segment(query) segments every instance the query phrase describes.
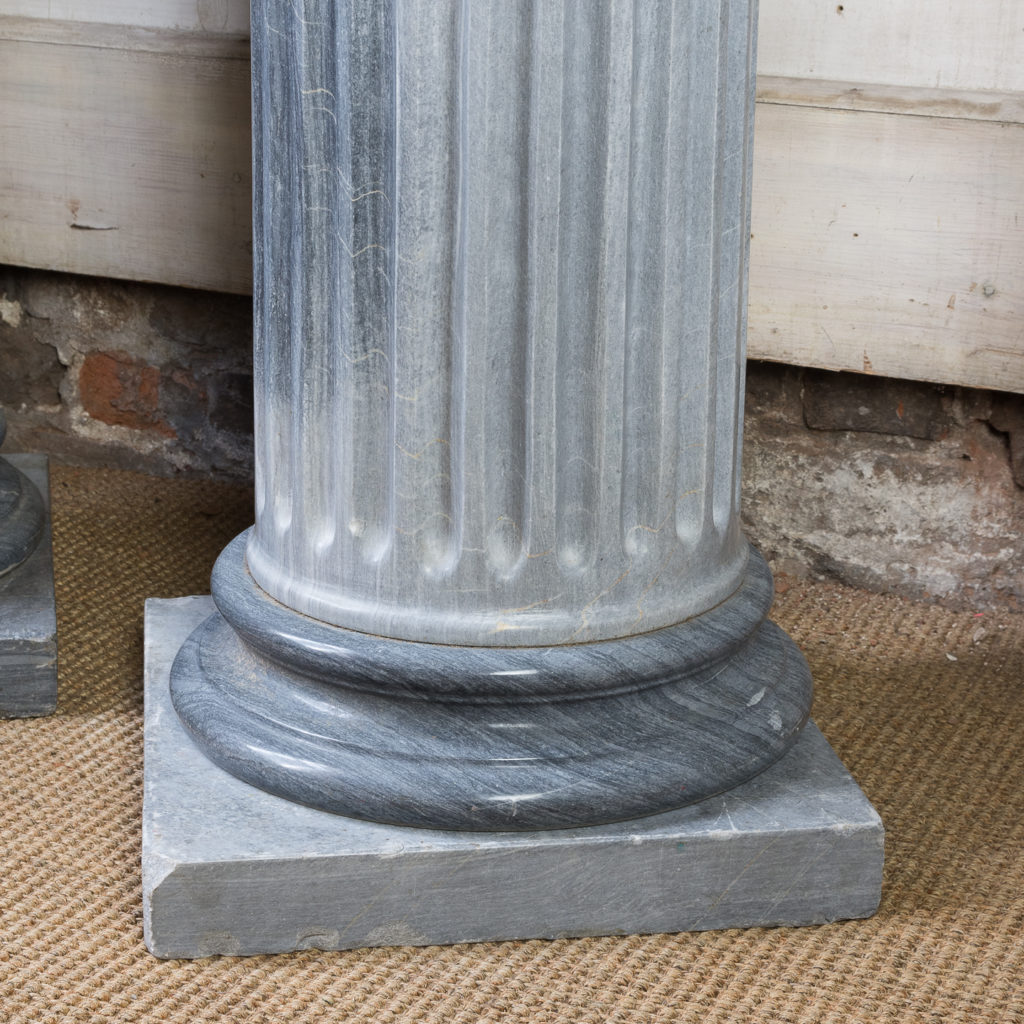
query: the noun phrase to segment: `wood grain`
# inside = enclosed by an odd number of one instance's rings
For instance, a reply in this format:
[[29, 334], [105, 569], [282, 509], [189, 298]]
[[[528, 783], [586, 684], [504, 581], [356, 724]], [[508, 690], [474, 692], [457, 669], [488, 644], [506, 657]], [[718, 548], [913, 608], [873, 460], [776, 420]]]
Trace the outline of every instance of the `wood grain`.
[[227, 41], [227, 56], [193, 52], [190, 36], [164, 38], [167, 51], [119, 48], [112, 30], [93, 30], [82, 44], [80, 32], [70, 33], [73, 44], [0, 37], [0, 95], [4, 96], [0, 133], [0, 260], [13, 264], [238, 292], [251, 289], [249, 67], [235, 40]]
[[249, 0], [4, 0], [3, 14], [15, 17], [54, 21], [60, 23], [92, 23], [202, 32], [249, 34]]
[[759, 23], [759, 69], [761, 74], [918, 87], [1024, 92], [1024, 9], [1018, 0], [896, 0], [890, 4], [869, 0], [762, 0]]
[[1024, 125], [762, 104], [758, 107], [750, 296], [749, 354], [754, 357], [822, 367], [1016, 391], [1024, 391], [1024, 242], [1021, 201], [1024, 190]]
[[[940, 29], [913, 20], [920, 3], [870, 12], [857, 3], [812, 5], [809, 0], [765, 0], [762, 9], [751, 281], [750, 354], [758, 358], [1024, 392], [1024, 243], [1019, 222], [1019, 197], [1024, 195], [1024, 35], [1007, 0], [981, 0], [952, 21], [978, 21], [955, 39], [942, 19], [943, 44], [925, 53], [919, 44]], [[251, 291], [251, 249], [248, 24], [243, 3], [216, 0], [110, 0], [86, 6], [73, 0], [9, 0], [0, 22], [0, 155], [0, 262], [242, 293]]]

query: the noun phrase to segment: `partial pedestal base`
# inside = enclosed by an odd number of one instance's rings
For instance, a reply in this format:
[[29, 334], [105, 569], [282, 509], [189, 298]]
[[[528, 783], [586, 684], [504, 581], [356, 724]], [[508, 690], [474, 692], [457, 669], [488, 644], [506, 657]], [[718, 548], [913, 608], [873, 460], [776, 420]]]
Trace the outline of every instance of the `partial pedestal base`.
[[753, 780], [727, 793], [676, 811], [614, 825], [532, 832], [449, 832], [374, 824], [310, 809], [255, 789], [212, 765], [192, 743], [170, 703], [168, 684], [171, 662], [189, 635], [213, 610], [209, 598], [148, 601], [146, 620], [145, 790], [143, 836], [144, 927], [147, 947], [159, 957], [254, 954], [309, 948], [338, 949], [374, 946], [697, 930], [741, 926], [798, 925], [869, 916], [879, 905], [884, 833], [879, 818], [816, 728], [809, 724], [789, 754]]
[[[14, 567], [0, 576], [0, 717], [30, 717], [47, 715], [55, 711], [57, 694], [57, 651], [52, 546], [49, 516], [49, 479], [47, 458], [40, 455], [3, 455], [1, 468], [12, 480], [19, 476], [21, 483], [16, 489], [20, 499], [13, 505], [16, 521], [0, 551]], [[23, 486], [26, 477], [32, 486]]]

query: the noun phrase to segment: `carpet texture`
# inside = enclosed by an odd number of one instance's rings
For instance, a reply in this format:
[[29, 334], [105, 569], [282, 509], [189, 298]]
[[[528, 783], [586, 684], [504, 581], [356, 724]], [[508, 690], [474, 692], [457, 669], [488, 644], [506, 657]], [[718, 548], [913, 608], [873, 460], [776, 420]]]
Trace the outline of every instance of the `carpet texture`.
[[816, 682], [815, 719], [883, 817], [887, 828], [887, 862], [881, 911], [871, 920], [811, 928], [507, 943], [162, 962], [149, 956], [142, 943], [139, 863], [142, 786], [142, 612], [144, 599], [208, 592], [208, 571], [224, 543], [252, 521], [249, 492], [227, 486], [54, 466], [52, 485], [61, 664], [58, 714], [50, 719], [0, 722], [0, 1019], [4, 1024], [107, 1021], [238, 1022], [353, 1021], [465, 1024], [498, 1021], [587, 1024], [622, 1022], [957, 1022], [1024, 1021], [1024, 614], [962, 614], [825, 584], [782, 579], [774, 616], [808, 655]]

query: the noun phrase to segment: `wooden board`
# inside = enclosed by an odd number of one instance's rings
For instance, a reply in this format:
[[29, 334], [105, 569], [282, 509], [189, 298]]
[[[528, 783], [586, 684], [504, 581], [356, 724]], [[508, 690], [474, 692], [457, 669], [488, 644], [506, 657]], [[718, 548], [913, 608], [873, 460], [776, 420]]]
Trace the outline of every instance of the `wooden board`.
[[[219, 56], [192, 45], [188, 37], [135, 38], [139, 45], [129, 50], [103, 44], [103, 38], [76, 25], [72, 43], [0, 37], [0, 94], [3, 98], [0, 145], [0, 262], [238, 292], [251, 289], [251, 170], [249, 116], [249, 68], [246, 49], [220, 50]], [[122, 47], [131, 34], [122, 32], [116, 38]]]
[[67, 23], [97, 23], [196, 32], [249, 34], [249, 0], [3, 0], [3, 15], [7, 16]]
[[761, 103], [819, 107], [843, 110], [858, 110], [895, 114], [1006, 122], [1024, 124], [1024, 92], [1004, 93], [973, 90], [938, 89], [878, 84], [869, 84], [759, 75], [757, 83], [757, 99]]
[[751, 356], [799, 364], [1024, 392], [1024, 126], [1006, 123], [764, 104], [758, 105], [750, 299], [749, 349]]
[[787, 0], [762, 0], [760, 9], [758, 67], [763, 75], [918, 87], [1024, 93], [1024, 5], [1018, 0]]
[[[750, 353], [757, 358], [1018, 391], [1024, 390], [1024, 239], [1019, 219], [1024, 203], [1024, 91], [1001, 93], [762, 76], [759, 83], [751, 284]], [[245, 36], [0, 16], [0, 262], [235, 292], [251, 290], [249, 71]], [[145, 0], [116, 0], [126, 17]], [[78, 10], [73, 2], [53, 0], [52, 9]], [[28, 10], [36, 0], [13, 0], [14, 6]]]

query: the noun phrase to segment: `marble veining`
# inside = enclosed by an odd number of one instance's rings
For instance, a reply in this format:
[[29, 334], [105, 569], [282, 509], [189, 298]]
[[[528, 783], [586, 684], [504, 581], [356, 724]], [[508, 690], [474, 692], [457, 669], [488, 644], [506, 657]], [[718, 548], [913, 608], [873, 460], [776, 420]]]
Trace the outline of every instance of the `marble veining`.
[[[33, 454], [12, 454], [0, 460], [0, 510], [11, 510], [7, 499], [16, 494], [12, 530], [12, 519], [0, 514], [0, 558], [3, 564], [13, 567], [0, 574], [0, 718], [24, 718], [51, 714], [56, 706], [58, 669], [52, 545], [49, 511], [49, 478], [47, 457]], [[42, 512], [41, 526], [36, 533], [36, 511]], [[14, 545], [7, 543], [12, 535], [18, 539]], [[4, 431], [0, 412], [0, 436]]]
[[785, 634], [765, 619], [772, 593], [770, 573], [754, 552], [744, 582], [734, 598], [694, 619], [659, 631], [615, 640], [542, 648], [469, 648], [391, 640], [313, 622], [275, 602], [247, 575], [242, 537], [225, 549], [213, 576], [213, 592], [219, 611], [189, 636], [171, 671], [171, 697], [179, 717], [211, 760], [251, 784], [303, 804], [358, 818], [416, 826], [471, 830], [563, 828], [644, 816], [704, 799], [746, 780], [776, 761], [793, 745], [810, 712], [811, 679], [805, 661]]
[[672, 625], [726, 599], [739, 585], [747, 560], [737, 515], [750, 172], [754, 4], [743, 0], [611, 0], [607, 3], [390, 0], [255, 0], [253, 7], [256, 275], [257, 519], [247, 552], [251, 572], [269, 595], [324, 622], [405, 639], [504, 646], [590, 641]]
[[143, 928], [148, 948], [163, 957], [258, 954], [292, 950], [628, 934], [717, 928], [822, 923], [873, 914], [879, 903], [884, 831], [877, 816], [812, 722], [780, 760], [739, 788], [679, 810], [616, 824], [544, 831], [445, 831], [387, 825], [324, 813], [273, 797], [212, 767], [189, 740], [170, 704], [167, 682], [171, 662], [185, 638], [211, 614], [209, 597], [147, 601], [145, 633], [145, 769], [142, 833]]

